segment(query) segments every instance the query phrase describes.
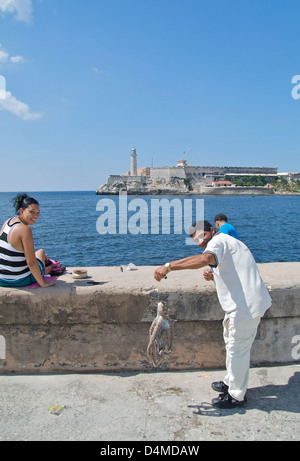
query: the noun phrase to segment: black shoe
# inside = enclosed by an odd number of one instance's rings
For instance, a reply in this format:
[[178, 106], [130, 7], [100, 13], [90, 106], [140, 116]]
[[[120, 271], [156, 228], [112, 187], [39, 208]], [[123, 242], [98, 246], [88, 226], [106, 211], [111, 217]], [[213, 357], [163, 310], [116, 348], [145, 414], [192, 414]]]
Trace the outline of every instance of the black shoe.
[[214, 398], [212, 401], [212, 405], [215, 407], [222, 409], [226, 409], [239, 408], [245, 407], [247, 404], [247, 397], [245, 396], [243, 401], [239, 401], [231, 397], [229, 393], [225, 393], [227, 394], [221, 394], [218, 398]]
[[213, 382], [211, 385], [212, 389], [216, 391], [216, 392], [223, 393], [227, 393], [229, 388], [223, 381], [218, 381], [220, 382]]

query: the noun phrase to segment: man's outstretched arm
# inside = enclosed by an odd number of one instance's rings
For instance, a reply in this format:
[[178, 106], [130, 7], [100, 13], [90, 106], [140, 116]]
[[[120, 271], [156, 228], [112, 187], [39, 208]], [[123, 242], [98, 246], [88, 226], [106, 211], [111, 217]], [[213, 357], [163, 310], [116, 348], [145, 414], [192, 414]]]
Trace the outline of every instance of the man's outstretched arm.
[[210, 265], [216, 265], [215, 259], [213, 255], [209, 253], [204, 253], [200, 255], [195, 255], [178, 260], [170, 262], [170, 270], [165, 265], [161, 266], [155, 270], [154, 274], [154, 278], [159, 281], [170, 271], [192, 269], [198, 269]]

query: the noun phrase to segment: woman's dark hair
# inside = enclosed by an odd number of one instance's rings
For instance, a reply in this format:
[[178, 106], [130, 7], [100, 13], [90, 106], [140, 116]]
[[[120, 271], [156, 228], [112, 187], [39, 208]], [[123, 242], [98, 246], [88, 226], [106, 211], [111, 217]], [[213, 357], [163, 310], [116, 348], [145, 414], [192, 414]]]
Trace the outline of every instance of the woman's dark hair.
[[13, 204], [14, 207], [18, 215], [20, 208], [26, 209], [29, 205], [34, 204], [35, 204], [39, 205], [38, 201], [33, 198], [29, 196], [25, 193], [21, 194], [19, 194], [12, 200]]

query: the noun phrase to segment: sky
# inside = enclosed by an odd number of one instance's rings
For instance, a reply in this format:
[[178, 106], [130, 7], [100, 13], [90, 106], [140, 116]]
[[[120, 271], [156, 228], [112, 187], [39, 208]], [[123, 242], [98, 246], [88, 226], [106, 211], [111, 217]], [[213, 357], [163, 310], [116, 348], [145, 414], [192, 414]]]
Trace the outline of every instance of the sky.
[[174, 165], [182, 159], [196, 166], [277, 166], [279, 172], [300, 172], [300, 0], [4, 0], [0, 0], [0, 191], [28, 192], [33, 191], [95, 190], [105, 182], [109, 174], [121, 174], [129, 170], [131, 149], [136, 147], [138, 167]]

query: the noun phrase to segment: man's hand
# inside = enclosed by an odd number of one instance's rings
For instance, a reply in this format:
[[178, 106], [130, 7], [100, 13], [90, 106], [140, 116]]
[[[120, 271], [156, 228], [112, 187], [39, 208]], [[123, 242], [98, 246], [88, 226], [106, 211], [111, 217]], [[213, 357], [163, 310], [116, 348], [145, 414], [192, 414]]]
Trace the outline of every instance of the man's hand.
[[205, 269], [203, 272], [204, 279], [208, 281], [213, 281], [214, 279], [213, 274], [211, 270], [212, 269]]
[[161, 281], [168, 272], [168, 270], [166, 266], [164, 265], [155, 270], [154, 274], [154, 278], [159, 282]]

